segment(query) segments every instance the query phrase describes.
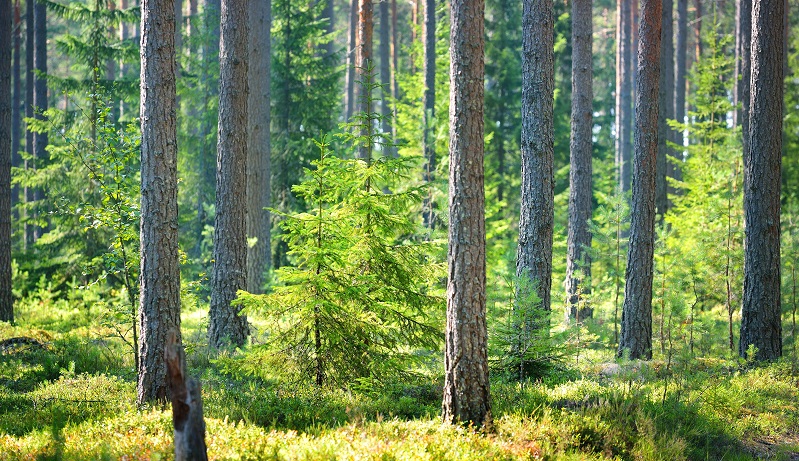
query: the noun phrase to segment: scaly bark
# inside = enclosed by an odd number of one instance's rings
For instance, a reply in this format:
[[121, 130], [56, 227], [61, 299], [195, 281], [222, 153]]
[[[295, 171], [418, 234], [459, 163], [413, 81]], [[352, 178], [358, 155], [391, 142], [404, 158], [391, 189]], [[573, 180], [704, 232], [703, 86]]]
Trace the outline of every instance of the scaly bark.
[[484, 154], [483, 108], [484, 86], [484, 0], [452, 0], [450, 34], [450, 171], [449, 203], [450, 215], [448, 258], [447, 317], [445, 338], [445, 377], [443, 403], [443, 419], [447, 422], [473, 425], [477, 427], [490, 426], [492, 422], [487, 356], [485, 235], [483, 158]]
[[756, 360], [773, 360], [782, 356], [781, 323], [780, 208], [783, 98], [783, 28], [784, 0], [754, 0], [752, 11], [751, 66], [750, 151], [744, 159], [744, 218], [745, 222], [744, 287], [739, 354], [744, 357], [750, 344], [757, 348]]
[[[593, 125], [592, 108], [593, 95], [592, 86], [592, 0], [573, 0], [572, 5], [572, 96], [571, 117], [572, 123], [570, 149], [571, 154], [570, 169], [569, 213], [567, 269], [566, 284], [570, 315], [574, 318], [583, 319], [592, 315], [591, 307], [579, 308], [581, 295], [589, 295], [591, 291], [591, 260], [590, 251], [592, 238], [589, 226], [592, 214], [592, 129]], [[581, 276], [576, 273], [579, 269]]]
[[[541, 302], [541, 310], [550, 311], [554, 207], [554, 175], [553, 170], [554, 156], [553, 111], [554, 89], [554, 25], [552, 0], [525, 0], [523, 4], [523, 47], [522, 70], [521, 189], [521, 209], [516, 266], [517, 278], [529, 278]], [[527, 324], [522, 328], [531, 328]]]
[[141, 258], [139, 328], [140, 332], [137, 399], [139, 404], [156, 401], [165, 402], [169, 397], [165, 351], [167, 336], [171, 333], [176, 335], [176, 342], [180, 344], [180, 282], [178, 236], [176, 88], [175, 80], [174, 17], [173, 0], [144, 0], [141, 7], [141, 94], [140, 98], [141, 126], [141, 207], [140, 236]]
[[658, 99], [651, 97], [659, 91], [661, 20], [661, 0], [642, 0], [640, 30], [639, 28], [640, 46], [638, 60], [638, 85], [636, 97], [634, 174], [632, 188], [630, 237], [627, 260], [625, 294], [622, 316], [618, 355], [622, 356], [627, 349], [631, 359], [652, 359], [652, 299], [655, 209], [655, 183], [658, 137]]
[[230, 305], [236, 296], [237, 291], [245, 288], [247, 264], [246, 189], [247, 182], [245, 166], [247, 159], [248, 71], [248, 0], [222, 0], [220, 36], [220, 81], [217, 158], [216, 211], [214, 234], [214, 262], [211, 291], [209, 333], [209, 345], [217, 348], [229, 343], [236, 346], [244, 345], [249, 332], [247, 318], [239, 312], [242, 307]]
[[13, 311], [11, 256], [11, 156], [12, 138], [11, 134], [12, 104], [11, 79], [12, 25], [12, 6], [10, 0], [0, 0], [0, 11], [2, 15], [0, 19], [0, 321], [13, 322], [14, 318]]

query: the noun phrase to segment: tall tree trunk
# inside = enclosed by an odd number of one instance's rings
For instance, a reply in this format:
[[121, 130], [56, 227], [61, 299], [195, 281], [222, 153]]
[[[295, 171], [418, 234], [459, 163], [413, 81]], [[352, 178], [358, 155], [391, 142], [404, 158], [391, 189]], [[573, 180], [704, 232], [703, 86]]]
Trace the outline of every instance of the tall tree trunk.
[[[12, 112], [11, 133], [11, 158], [13, 168], [21, 166], [22, 162], [21, 156], [19, 152], [21, 148], [21, 121], [22, 117], [21, 76], [21, 35], [20, 31], [22, 27], [21, 21], [19, 0], [16, 0], [14, 5], [13, 40], [13, 70], [12, 68], [13, 79]], [[11, 204], [12, 210], [19, 200], [19, 186], [13, 184], [11, 192]], [[18, 220], [20, 215], [18, 212], [13, 212], [13, 218]]]
[[[47, 9], [46, 4], [37, 2], [34, 7], [34, 32], [35, 36], [34, 49], [34, 65], [36, 72], [34, 79], [34, 91], [35, 119], [44, 120], [43, 112], [48, 109], [48, 92], [46, 76], [47, 72]], [[47, 132], [34, 133], [33, 145], [34, 149], [34, 167], [43, 165], [48, 156], [46, 149], [48, 142]], [[39, 187], [34, 190], [34, 197], [37, 207], [41, 207], [44, 200], [44, 190]], [[40, 238], [44, 229], [38, 222], [33, 229], [33, 240]], [[39, 217], [37, 212], [37, 222]]]
[[640, 30], [639, 28], [640, 46], [638, 58], [638, 86], [636, 96], [634, 177], [632, 191], [630, 237], [627, 261], [625, 293], [618, 350], [619, 357], [627, 350], [631, 359], [652, 359], [652, 298], [655, 209], [655, 183], [658, 141], [658, 99], [651, 97], [659, 91], [661, 22], [662, 5], [660, 0], [642, 0]]
[[695, 39], [695, 62], [701, 60], [702, 50], [702, 45], [701, 32], [703, 16], [701, 0], [694, 0], [695, 12], [695, 27], [694, 31]]
[[373, 77], [373, 61], [372, 57], [373, 43], [373, 0], [359, 0], [358, 43], [356, 49], [356, 76], [359, 81], [355, 89], [356, 98], [359, 110], [363, 117], [360, 121], [360, 135], [363, 139], [358, 147], [358, 158], [363, 159], [370, 163], [372, 156], [372, 136], [373, 130], [372, 121], [368, 115], [372, 113], [371, 96]]
[[[591, 260], [590, 251], [592, 238], [589, 226], [592, 214], [592, 129], [593, 125], [592, 108], [593, 97], [592, 84], [592, 0], [573, 0], [572, 5], [572, 70], [571, 143], [568, 243], [566, 288], [571, 317], [582, 319], [591, 315], [591, 308], [580, 308], [581, 294], [588, 295], [591, 291]], [[577, 274], [578, 269], [583, 275]]]
[[359, 4], [359, 0], [351, 0], [350, 5], [350, 18], [349, 25], [348, 44], [346, 58], [346, 65], [345, 84], [346, 88], [345, 103], [345, 121], [349, 121], [354, 113], [355, 107], [355, 79], [357, 51], [358, 12]]
[[752, 11], [750, 137], [750, 152], [744, 159], [744, 218], [745, 222], [744, 289], [739, 354], [746, 357], [748, 347], [753, 344], [757, 349], [756, 360], [770, 360], [779, 358], [782, 354], [781, 328], [780, 217], [783, 93], [783, 28], [784, 0], [754, 0]]
[[[35, 104], [34, 99], [34, 51], [35, 45], [34, 22], [34, 4], [35, 0], [26, 0], [26, 78], [25, 117], [31, 119], [34, 115], [34, 108]], [[34, 201], [34, 189], [26, 185], [24, 189], [24, 199], [26, 206], [23, 217], [24, 227], [24, 244], [27, 249], [34, 243], [34, 227], [32, 222], [33, 212], [31, 206]], [[25, 147], [27, 158], [24, 165], [26, 170], [35, 170], [34, 153], [34, 134], [26, 123], [26, 138]]]
[[253, 246], [248, 245], [247, 262], [247, 291], [251, 293], [261, 293], [264, 282], [263, 272], [269, 268], [271, 250], [271, 219], [268, 209], [271, 205], [271, 157], [270, 116], [271, 100], [270, 86], [271, 52], [271, 0], [250, 1], [249, 67], [248, 72], [249, 93], [248, 100], [247, 193], [247, 237], [256, 239]]
[[673, 20], [673, 0], [662, 0], [660, 63], [660, 68], [658, 100], [658, 143], [656, 175], [655, 198], [656, 212], [662, 224], [668, 205], [666, 172], [667, 174], [667, 158], [673, 154], [667, 142], [673, 141], [672, 131], [668, 124], [668, 120], [674, 119], [674, 73]]
[[639, 0], [632, 0], [629, 8], [627, 26], [627, 43], [624, 61], [626, 80], [623, 84], [622, 95], [624, 107], [623, 118], [625, 136], [624, 141], [625, 145], [623, 150], [625, 169], [625, 174], [623, 191], [627, 193], [631, 190], [633, 177], [633, 148], [635, 112], [634, 102], [635, 103], [638, 75], [637, 59], [639, 46], [638, 26], [639, 22]]
[[214, 233], [214, 261], [210, 309], [209, 344], [217, 348], [229, 343], [236, 346], [245, 344], [249, 330], [246, 316], [240, 314], [241, 307], [232, 306], [231, 302], [236, 296], [237, 291], [245, 288], [247, 265], [246, 188], [247, 182], [245, 165], [247, 160], [248, 60], [248, 2], [244, 0], [222, 0], [220, 47], [220, 75], [216, 202], [216, 213]]
[[[391, 117], [392, 113], [390, 101], [391, 95], [391, 83], [390, 30], [390, 12], [388, 0], [379, 2], [380, 28], [380, 42], [379, 46], [380, 60], [381, 105], [381, 130], [384, 135], [390, 137], [392, 133], [391, 122]], [[384, 145], [383, 150], [384, 155], [394, 155], [394, 147], [389, 145]]]
[[[392, 70], [392, 80], [391, 84], [392, 94], [395, 100], [399, 100], [399, 90], [397, 80], [397, 75], [399, 70], [398, 65], [398, 41], [397, 0], [391, 0], [391, 48]], [[394, 117], [396, 120], [396, 104], [394, 110]], [[396, 135], [396, 126], [394, 130]]]
[[435, 46], [435, 30], [436, 26], [435, 9], [435, 0], [425, 0], [424, 39], [424, 97], [423, 106], [424, 110], [423, 117], [423, 146], [425, 161], [424, 180], [428, 188], [428, 192], [424, 198], [423, 209], [423, 220], [425, 227], [432, 229], [435, 223], [435, 219], [433, 211], [433, 183], [435, 179], [436, 160], [433, 122], [435, 115], [435, 76], [436, 72], [435, 63], [436, 59]]
[[484, 147], [483, 115], [484, 109], [484, 0], [451, 0], [450, 51], [451, 60], [450, 69], [450, 159], [448, 276], [443, 419], [448, 422], [490, 427], [492, 423], [487, 355], [485, 234], [483, 153]]
[[[334, 8], [334, 0], [321, 0], [325, 2], [325, 7], [322, 13], [322, 19], [327, 21], [326, 27], [326, 31], [327, 35], [332, 37], [334, 30], [335, 19]], [[332, 56], [334, 52], [334, 42], [331, 38], [324, 46], [326, 56]]]
[[[685, 123], [687, 81], [686, 77], [687, 73], [687, 54], [688, 0], [677, 0], [677, 28], [675, 52], [676, 52], [675, 69], [675, 119], [680, 123]], [[680, 180], [682, 179], [680, 163], [683, 158], [683, 153], [681, 149], [676, 155], [677, 163], [669, 163], [667, 168], [668, 170], [668, 176]], [[682, 131], [675, 131], [675, 143], [681, 147], [684, 143], [684, 135]], [[676, 188], [670, 187], [669, 193], [677, 193]]]
[[139, 351], [137, 399], [138, 404], [156, 401], [165, 402], [169, 397], [165, 356], [168, 335], [175, 335], [176, 341], [180, 345], [180, 288], [177, 185], [177, 140], [174, 29], [175, 23], [173, 0], [144, 0], [141, 7], [141, 81], [140, 85], [141, 141], [141, 210], [140, 233], [141, 260], [139, 325], [141, 336]]
[[742, 132], [743, 157], [748, 158], [750, 147], [749, 116], [750, 105], [751, 63], [752, 6], [752, 0], [737, 0], [736, 5], [736, 65], [735, 70], [736, 80], [735, 103], [740, 105], [734, 113], [736, 124], [740, 124]]
[[632, 23], [631, 0], [617, 0], [617, 6], [616, 17], [617, 21], [616, 38], [617, 45], [616, 54], [616, 78], [615, 115], [616, 137], [615, 142], [617, 181], [621, 190], [625, 192], [629, 190], [632, 175], [631, 170], [629, 146], [629, 140], [631, 136], [629, 129], [629, 121], [632, 110], [631, 97], [631, 85], [632, 79], [630, 61], [632, 41], [630, 32]]
[[[516, 275], [522, 285], [528, 280], [541, 301], [541, 310], [550, 311], [554, 206], [554, 181], [553, 164], [554, 160], [553, 109], [554, 87], [554, 25], [552, 0], [524, 0], [523, 7], [522, 99], [521, 104], [522, 117], [521, 140], [521, 209], [516, 266]], [[533, 328], [530, 324], [522, 328]]]
[[[200, 71], [200, 86], [206, 90], [203, 102], [202, 119], [200, 123], [199, 142], [200, 148], [198, 165], [200, 182], [197, 188], [196, 218], [193, 231], [195, 244], [193, 252], [195, 258], [199, 258], [201, 254], [204, 229], [211, 219], [206, 212], [206, 206], [215, 202], [216, 173], [214, 129], [210, 114], [212, 110], [210, 102], [216, 99], [219, 93], [219, 81], [212, 79], [207, 65], [202, 65]], [[219, 21], [221, 10], [220, 0], [205, 0], [203, 15], [207, 37], [203, 47], [203, 60], [208, 63], [219, 61], [220, 32]]]
[[0, 11], [2, 15], [0, 19], [0, 321], [12, 323], [14, 319], [13, 311], [11, 253], [11, 182], [12, 134], [11, 130], [12, 108], [11, 76], [12, 28], [12, 6], [10, 0], [0, 0]]

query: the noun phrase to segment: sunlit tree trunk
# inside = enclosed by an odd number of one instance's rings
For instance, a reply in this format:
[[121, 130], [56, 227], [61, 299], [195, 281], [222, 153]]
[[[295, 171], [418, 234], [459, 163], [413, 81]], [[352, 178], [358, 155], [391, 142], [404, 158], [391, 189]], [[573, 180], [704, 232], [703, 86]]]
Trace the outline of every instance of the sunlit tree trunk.
[[448, 259], [447, 316], [445, 340], [445, 377], [443, 397], [443, 418], [446, 422], [490, 426], [492, 421], [487, 356], [485, 234], [483, 109], [484, 85], [484, 0], [451, 0], [450, 48], [450, 141], [449, 236]]
[[592, 214], [592, 129], [593, 125], [592, 106], [593, 97], [592, 82], [592, 0], [573, 0], [572, 5], [572, 71], [571, 142], [568, 243], [566, 286], [571, 318], [582, 319], [591, 315], [591, 308], [580, 308], [580, 296], [590, 294], [591, 288], [591, 234], [589, 226]]
[[751, 98], [749, 124], [750, 138], [750, 151], [744, 159], [744, 219], [745, 223], [744, 288], [739, 354], [745, 357], [750, 344], [757, 348], [756, 360], [777, 360], [782, 354], [781, 327], [780, 205], [781, 179], [783, 87], [784, 7], [783, 0], [754, 0], [752, 12], [751, 63]]
[[[34, 114], [34, 50], [35, 44], [34, 21], [34, 0], [26, 0], [26, 75], [25, 118], [32, 118]], [[27, 158], [24, 165], [26, 170], [31, 170], [35, 169], [33, 139], [34, 141], [34, 134], [27, 125], [26, 128], [26, 136], [25, 149]], [[26, 208], [23, 218], [24, 223], [24, 242], [27, 249], [34, 241], [34, 226], [29, 220], [33, 215], [32, 211]], [[33, 188], [29, 186], [25, 186], [24, 191], [24, 200], [28, 207], [34, 200], [34, 192]]]
[[141, 143], [141, 207], [140, 238], [141, 258], [139, 328], [140, 332], [137, 397], [138, 404], [156, 401], [165, 402], [169, 397], [165, 356], [165, 348], [168, 335], [175, 335], [178, 345], [180, 341], [180, 285], [178, 229], [177, 176], [176, 73], [174, 39], [174, 0], [144, 0], [141, 7], [141, 81], [140, 85]]
[[627, 350], [631, 359], [652, 359], [652, 298], [655, 209], [655, 189], [658, 140], [658, 98], [653, 97], [659, 90], [661, 23], [661, 0], [642, 0], [639, 34], [638, 75], [635, 117], [635, 149], [632, 191], [630, 237], [627, 261], [625, 293], [622, 316], [618, 355], [622, 356]]
[[[525, 0], [523, 4], [523, 28], [521, 162], [521, 209], [516, 266], [516, 274], [522, 284], [524, 279], [531, 283], [527, 285], [534, 288], [541, 302], [541, 310], [550, 311], [554, 206], [554, 138], [553, 111], [554, 89], [554, 25], [552, 0]], [[527, 324], [522, 328], [531, 328]]]
[[667, 187], [667, 157], [672, 156], [672, 150], [667, 143], [673, 139], [672, 131], [668, 124], [668, 120], [674, 119], [674, 73], [673, 20], [673, 0], [662, 0], [660, 63], [661, 70], [659, 80], [658, 105], [658, 141], [656, 183], [656, 194], [655, 198], [656, 212], [662, 223], [668, 206]]
[[435, 141], [433, 133], [433, 122], [435, 115], [435, 76], [436, 72], [435, 63], [436, 59], [435, 46], [435, 30], [436, 26], [435, 9], [435, 0], [425, 0], [424, 34], [424, 96], [423, 106], [424, 110], [423, 117], [423, 146], [425, 161], [424, 180], [428, 187], [428, 194], [424, 197], [423, 220], [425, 227], [432, 228], [434, 224], [433, 202], [432, 193], [436, 166]]
[[250, 1], [249, 12], [250, 29], [249, 40], [249, 58], [248, 81], [249, 86], [248, 107], [247, 186], [247, 238], [255, 238], [255, 245], [248, 245], [247, 260], [247, 292], [261, 294], [264, 282], [264, 272], [268, 269], [271, 252], [271, 223], [270, 214], [267, 208], [271, 206], [271, 166], [270, 107], [271, 97], [270, 89], [271, 49], [271, 0]]
[[209, 331], [209, 344], [214, 347], [221, 347], [226, 344], [241, 346], [246, 342], [249, 330], [246, 316], [239, 313], [241, 306], [232, 306], [231, 301], [236, 298], [237, 291], [245, 288], [247, 267], [246, 184], [248, 93], [248, 0], [222, 0], [220, 36], [220, 80], [217, 157], [216, 212], [214, 231], [214, 263], [211, 281], [211, 291]]
[[358, 82], [355, 89], [355, 96], [358, 108], [363, 117], [360, 122], [360, 134], [363, 140], [358, 147], [358, 158], [363, 159], [370, 163], [372, 156], [372, 146], [371, 139], [373, 130], [372, 122], [367, 115], [372, 113], [371, 100], [371, 86], [373, 79], [373, 60], [372, 56], [373, 46], [373, 0], [359, 0], [358, 33], [356, 52], [356, 75]]
[[357, 50], [358, 12], [359, 0], [351, 0], [350, 5], [350, 15], [347, 52], [346, 57], [345, 92], [345, 120], [349, 121], [354, 113], [355, 107], [355, 66]]

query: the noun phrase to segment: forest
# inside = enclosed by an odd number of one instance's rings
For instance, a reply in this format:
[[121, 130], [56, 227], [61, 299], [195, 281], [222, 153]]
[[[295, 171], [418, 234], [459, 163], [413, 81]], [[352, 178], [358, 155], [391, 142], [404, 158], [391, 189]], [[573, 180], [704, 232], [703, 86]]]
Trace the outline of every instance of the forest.
[[787, 0], [0, 0], [0, 460], [601, 460], [799, 460], [799, 358], [796, 327], [799, 243], [799, 3]]

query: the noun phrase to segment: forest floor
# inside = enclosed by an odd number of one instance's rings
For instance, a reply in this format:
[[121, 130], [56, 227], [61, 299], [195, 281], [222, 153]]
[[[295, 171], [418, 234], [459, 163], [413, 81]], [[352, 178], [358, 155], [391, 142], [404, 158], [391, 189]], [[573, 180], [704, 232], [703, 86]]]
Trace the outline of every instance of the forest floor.
[[[494, 378], [491, 385], [494, 425], [491, 432], [477, 432], [440, 423], [441, 381], [439, 372], [387, 383], [363, 381], [347, 390], [321, 390], [274, 381], [259, 371], [257, 354], [212, 353], [202, 346], [204, 315], [200, 310], [184, 313], [184, 334], [189, 366], [202, 381], [209, 459], [284, 460], [506, 460], [525, 459], [730, 460], [753, 459], [799, 460], [799, 363], [790, 360], [759, 366], [730, 359], [693, 358], [682, 355], [650, 361], [613, 364], [608, 349], [583, 351], [579, 364], [571, 363], [538, 382], [521, 384]], [[116, 336], [118, 318], [99, 308], [72, 308], [69, 303], [46, 300], [19, 307], [17, 327], [0, 323], [0, 460], [171, 459], [171, 415], [167, 408], [136, 409], [132, 349]], [[36, 341], [1, 342], [22, 336]]]

